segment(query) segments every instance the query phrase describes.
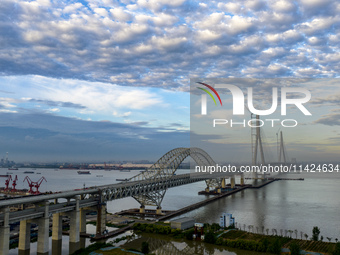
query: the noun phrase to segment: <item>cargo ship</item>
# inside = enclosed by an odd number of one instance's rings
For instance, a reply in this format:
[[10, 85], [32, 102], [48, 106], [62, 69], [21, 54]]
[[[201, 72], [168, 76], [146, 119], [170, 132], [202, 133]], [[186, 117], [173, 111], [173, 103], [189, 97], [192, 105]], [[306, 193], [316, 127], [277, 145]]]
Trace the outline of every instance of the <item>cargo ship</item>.
[[91, 174], [91, 172], [89, 171], [77, 171], [77, 173], [81, 175], [86, 174]]

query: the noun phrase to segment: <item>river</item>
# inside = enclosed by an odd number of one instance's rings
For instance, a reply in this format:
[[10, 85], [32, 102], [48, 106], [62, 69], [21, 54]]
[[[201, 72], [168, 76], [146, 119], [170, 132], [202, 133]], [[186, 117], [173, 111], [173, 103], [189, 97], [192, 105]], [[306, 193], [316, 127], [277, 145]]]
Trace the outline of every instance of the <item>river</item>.
[[[260, 189], [248, 189], [216, 201], [180, 216], [186, 216], [195, 218], [196, 222], [218, 223], [220, 215], [224, 212], [232, 213], [239, 227], [249, 229], [249, 225], [253, 226], [251, 231], [260, 232], [264, 229], [268, 229], [270, 235], [274, 228], [278, 232], [287, 230], [298, 231], [298, 238], [306, 233], [311, 237], [313, 226], [318, 226], [324, 239], [327, 237], [340, 239], [340, 199], [338, 195], [339, 179], [340, 173], [303, 173], [301, 174], [287, 174], [286, 178], [305, 178], [304, 181], [283, 180], [272, 183]], [[25, 171], [32, 169], [24, 169], [14, 170], [0, 169], [1, 173], [11, 172], [19, 177], [17, 189], [29, 188], [27, 182], [23, 183], [24, 177], [29, 176], [34, 182], [43, 176], [48, 180], [41, 183], [40, 191], [59, 191], [94, 186], [115, 183], [117, 178], [127, 178], [138, 174], [139, 170], [132, 170], [128, 172], [96, 170], [90, 175], [78, 175], [76, 170], [35, 169], [33, 174], [24, 174]], [[206, 196], [197, 193], [205, 188], [205, 182], [199, 182], [169, 189], [166, 194], [161, 207], [166, 210], [175, 210], [193, 203], [204, 200]], [[137, 208], [140, 206], [132, 197], [108, 202], [107, 207], [108, 211], [112, 213], [131, 208]], [[67, 250], [67, 237], [63, 237], [63, 248]], [[0, 186], [4, 186], [5, 178], [0, 178]], [[187, 173], [187, 170], [178, 170], [176, 174]], [[11, 254], [17, 254], [15, 250], [11, 250]], [[30, 244], [33, 253], [34, 244]]]

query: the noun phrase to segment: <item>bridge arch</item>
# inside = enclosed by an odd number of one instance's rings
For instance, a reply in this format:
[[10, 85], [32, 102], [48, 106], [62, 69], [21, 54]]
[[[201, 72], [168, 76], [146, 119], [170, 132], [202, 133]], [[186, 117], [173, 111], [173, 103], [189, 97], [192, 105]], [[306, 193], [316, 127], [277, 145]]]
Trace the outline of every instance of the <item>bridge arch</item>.
[[[129, 179], [129, 181], [135, 181], [148, 180], [157, 182], [157, 181], [169, 179], [173, 177], [179, 166], [185, 159], [189, 156], [194, 160], [197, 165], [202, 166], [216, 165], [215, 161], [211, 158], [209, 154], [203, 150], [199, 148], [193, 147], [195, 148], [176, 148], [170, 151], [165, 154], [155, 163], [151, 167], [139, 174]], [[161, 203], [167, 190], [159, 190], [146, 194], [141, 194], [133, 197], [143, 206], [148, 205], [157, 206], [157, 208], [161, 208]], [[221, 187], [221, 179], [206, 179], [206, 184], [208, 188], [216, 188]]]

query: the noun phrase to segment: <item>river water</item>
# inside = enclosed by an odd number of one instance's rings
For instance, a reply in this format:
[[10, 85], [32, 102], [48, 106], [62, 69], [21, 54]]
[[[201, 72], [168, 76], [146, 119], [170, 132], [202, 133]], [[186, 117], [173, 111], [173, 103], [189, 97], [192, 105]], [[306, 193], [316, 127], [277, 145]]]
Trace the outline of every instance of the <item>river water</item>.
[[[304, 181], [283, 180], [272, 183], [259, 189], [248, 189], [218, 200], [179, 217], [187, 216], [195, 218], [196, 222], [218, 223], [220, 215], [224, 212], [232, 213], [239, 227], [249, 229], [249, 225], [253, 226], [252, 231], [261, 233], [262, 229], [268, 229], [270, 235], [275, 228], [278, 234], [287, 230], [298, 231], [298, 238], [306, 233], [311, 237], [313, 226], [319, 227], [324, 238], [329, 237], [334, 241], [336, 237], [340, 240], [340, 197], [338, 191], [340, 173], [303, 173], [301, 174], [286, 174], [286, 178], [305, 178]], [[24, 169], [14, 170], [0, 169], [1, 173], [11, 172], [19, 177], [17, 189], [29, 188], [27, 182], [23, 182], [25, 176], [29, 176], [34, 182], [43, 176], [48, 180], [41, 183], [40, 191], [59, 191], [94, 186], [115, 183], [117, 178], [127, 178], [139, 174], [138, 169], [127, 172], [96, 170], [90, 175], [78, 175], [76, 170], [35, 169], [35, 174], [24, 174], [24, 171], [32, 169]], [[166, 210], [175, 210], [196, 202], [204, 200], [208, 197], [197, 193], [205, 188], [205, 182], [199, 182], [169, 189], [166, 194], [161, 207]], [[140, 206], [132, 197], [108, 202], [107, 207], [108, 211], [112, 213], [131, 208], [137, 208]], [[68, 237], [63, 238], [63, 248], [67, 250]], [[176, 174], [188, 173], [188, 170], [178, 170]], [[5, 178], [0, 178], [0, 186], [4, 186]], [[13, 249], [11, 254], [17, 254]], [[293, 232], [292, 237], [296, 237]], [[32, 244], [30, 249], [34, 249]]]

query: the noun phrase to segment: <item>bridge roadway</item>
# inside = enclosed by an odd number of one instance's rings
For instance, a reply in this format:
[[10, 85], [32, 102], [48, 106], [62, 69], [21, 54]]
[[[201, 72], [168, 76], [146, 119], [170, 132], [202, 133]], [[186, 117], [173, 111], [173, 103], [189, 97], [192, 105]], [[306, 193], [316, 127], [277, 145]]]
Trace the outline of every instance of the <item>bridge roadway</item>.
[[[187, 184], [205, 180], [202, 178], [191, 178], [189, 174], [182, 174], [180, 175], [175, 175], [168, 179], [158, 179], [157, 182], [148, 180], [140, 181], [125, 182], [109, 185], [105, 185], [87, 188], [86, 189], [65, 191], [51, 194], [16, 198], [4, 200], [0, 200], [0, 210], [7, 207], [18, 205], [34, 204], [39, 205], [47, 201], [62, 199], [67, 199], [67, 201], [50, 204], [48, 211], [49, 215], [56, 213], [62, 213], [75, 210], [76, 205], [76, 201], [70, 201], [78, 197], [82, 197], [79, 201], [79, 208], [91, 207], [107, 201], [128, 197], [140, 194], [143, 194]], [[45, 211], [44, 207], [35, 206], [37, 208], [33, 208], [10, 212], [9, 217], [9, 223], [13, 223], [22, 220], [29, 220], [42, 217], [44, 216]], [[3, 226], [4, 219], [4, 215], [0, 213], [0, 226]]]

